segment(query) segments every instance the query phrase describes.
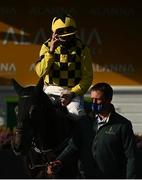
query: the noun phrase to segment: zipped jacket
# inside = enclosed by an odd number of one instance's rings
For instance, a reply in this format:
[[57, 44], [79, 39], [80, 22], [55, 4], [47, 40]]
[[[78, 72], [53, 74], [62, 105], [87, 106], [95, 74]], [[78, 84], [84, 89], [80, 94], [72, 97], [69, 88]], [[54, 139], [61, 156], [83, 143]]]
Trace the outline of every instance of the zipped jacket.
[[80, 166], [80, 171], [83, 178], [99, 178], [103, 179], [105, 178], [109, 179], [111, 178], [115, 179], [128, 178], [136, 178], [136, 146], [135, 137], [132, 128], [131, 122], [119, 114], [114, 111], [111, 113], [109, 121], [104, 125], [97, 130], [97, 122], [95, 118], [86, 117], [81, 120], [78, 125], [77, 129], [65, 150], [63, 151], [57, 159], [58, 159], [64, 162], [70, 155], [77, 151], [79, 152]]

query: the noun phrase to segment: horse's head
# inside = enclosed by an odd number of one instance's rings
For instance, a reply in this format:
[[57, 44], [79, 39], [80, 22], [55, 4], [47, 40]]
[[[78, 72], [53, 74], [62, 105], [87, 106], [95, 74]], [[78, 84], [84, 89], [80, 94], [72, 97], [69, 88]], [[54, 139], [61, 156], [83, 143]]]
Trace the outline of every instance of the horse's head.
[[[60, 105], [56, 106], [52, 103], [51, 99], [44, 93], [43, 89], [44, 81], [41, 77], [36, 86], [34, 86], [22, 87], [17, 81], [13, 79], [12, 82], [15, 90], [18, 96], [19, 97], [18, 102], [16, 109], [17, 121], [17, 129], [15, 137], [15, 146], [19, 151], [23, 153], [28, 150], [30, 146], [33, 139], [38, 141], [38, 145], [43, 149], [48, 149], [55, 146], [62, 141], [67, 134], [68, 128], [70, 128], [69, 122], [68, 122], [66, 118], [64, 118], [65, 112]], [[66, 130], [66, 135], [65, 133]]]
[[[38, 85], [34, 86], [22, 87], [17, 81], [13, 79], [12, 82], [15, 90], [19, 98], [18, 103], [16, 108], [17, 122], [17, 130], [15, 136], [15, 141], [14, 143], [15, 149], [19, 150], [20, 153], [23, 153], [28, 150], [31, 144], [31, 142], [36, 133], [44, 132], [43, 130], [43, 126], [45, 128], [46, 125], [43, 123], [42, 122], [44, 114], [45, 109], [44, 111], [45, 101], [46, 103], [47, 108], [51, 109], [51, 102], [47, 95], [43, 92], [43, 78], [41, 78], [37, 84]], [[44, 136], [44, 134], [42, 133], [39, 135]]]
[[[16, 133], [12, 143], [13, 149], [17, 155], [29, 155], [32, 160], [32, 154], [34, 148], [34, 153], [39, 151], [38, 157], [39, 159], [39, 154], [44, 156], [40, 159], [42, 164], [46, 164], [46, 162], [52, 161], [55, 157], [65, 146], [68, 140], [69, 136], [72, 131], [72, 128], [75, 124], [68, 118], [68, 114], [64, 108], [60, 104], [58, 105], [52, 102], [50, 98], [44, 93], [43, 89], [44, 81], [42, 77], [38, 82], [36, 86], [22, 87], [16, 80], [12, 80], [14, 88], [17, 93], [18, 97], [19, 97], [17, 107], [16, 106], [17, 124]], [[33, 163], [36, 164], [37, 162]], [[35, 153], [34, 156], [35, 158]]]

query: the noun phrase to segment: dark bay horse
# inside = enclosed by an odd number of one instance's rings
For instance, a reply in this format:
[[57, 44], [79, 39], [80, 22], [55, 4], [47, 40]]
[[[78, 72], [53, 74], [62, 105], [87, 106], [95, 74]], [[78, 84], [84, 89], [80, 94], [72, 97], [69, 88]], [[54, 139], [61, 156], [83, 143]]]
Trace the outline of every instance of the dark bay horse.
[[[31, 178], [48, 178], [47, 172], [47, 164], [51, 161], [55, 160], [55, 159], [65, 147], [69, 139], [73, 132], [76, 122], [70, 117], [68, 112], [66, 108], [61, 106], [59, 103], [54, 104], [51, 100], [48, 95], [43, 92], [43, 78], [41, 78], [36, 86], [22, 87], [16, 80], [12, 80], [14, 88], [17, 93], [19, 98], [16, 111], [17, 117], [17, 124], [15, 136], [12, 142], [12, 148], [16, 155], [21, 155], [25, 159], [28, 172], [30, 172]], [[71, 160], [68, 160], [67, 164], [65, 164], [55, 178], [76, 178], [77, 172], [77, 159], [74, 155]]]

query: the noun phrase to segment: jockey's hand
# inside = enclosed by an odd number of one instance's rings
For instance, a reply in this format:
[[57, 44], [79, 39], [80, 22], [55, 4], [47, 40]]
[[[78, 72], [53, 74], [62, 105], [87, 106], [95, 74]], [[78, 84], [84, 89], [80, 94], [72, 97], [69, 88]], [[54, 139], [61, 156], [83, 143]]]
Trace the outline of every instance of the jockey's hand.
[[49, 176], [53, 176], [60, 171], [61, 165], [62, 167], [62, 162], [60, 160], [56, 160], [51, 162], [50, 162], [47, 168], [47, 173]]
[[63, 92], [60, 97], [60, 101], [62, 106], [67, 106], [75, 96], [75, 93], [68, 91], [70, 90], [67, 90], [63, 91]]
[[53, 32], [51, 40], [50, 51], [52, 53], [54, 53], [55, 50], [59, 44], [60, 41], [59, 40], [58, 34], [55, 32]]

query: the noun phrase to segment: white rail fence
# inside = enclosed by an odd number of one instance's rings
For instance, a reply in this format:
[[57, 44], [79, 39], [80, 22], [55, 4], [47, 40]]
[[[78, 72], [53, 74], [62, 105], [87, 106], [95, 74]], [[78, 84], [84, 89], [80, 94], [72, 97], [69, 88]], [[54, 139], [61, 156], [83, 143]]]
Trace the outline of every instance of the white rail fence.
[[113, 104], [115, 105], [116, 111], [123, 115], [131, 121], [133, 126], [133, 131], [134, 129], [135, 134], [142, 134], [142, 86], [113, 86], [114, 91]]
[[[123, 115], [131, 121], [133, 126], [134, 132], [137, 134], [142, 134], [142, 86], [113, 86], [114, 92], [113, 101], [112, 101], [116, 109], [116, 111]], [[6, 97], [15, 96], [16, 94], [13, 88], [9, 86], [10, 87], [4, 86], [0, 86], [0, 114], [3, 110], [4, 111], [5, 117], [5, 121], [7, 121], [6, 112], [6, 104], [5, 99]], [[87, 92], [86, 96], [90, 95]]]

